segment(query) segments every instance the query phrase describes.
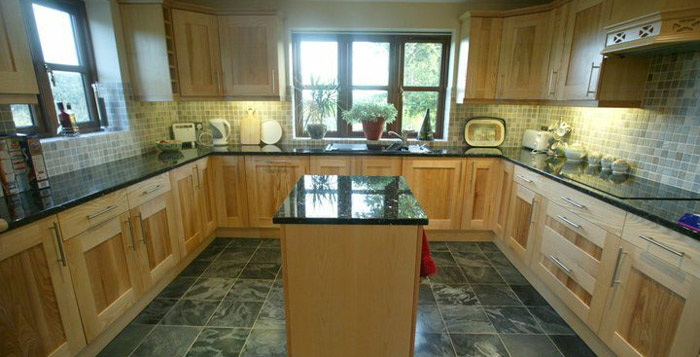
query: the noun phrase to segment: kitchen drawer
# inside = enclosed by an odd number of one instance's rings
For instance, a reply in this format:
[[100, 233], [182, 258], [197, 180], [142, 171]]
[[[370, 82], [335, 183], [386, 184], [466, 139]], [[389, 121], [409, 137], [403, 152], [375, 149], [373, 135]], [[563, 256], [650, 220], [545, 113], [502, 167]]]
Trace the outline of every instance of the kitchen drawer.
[[166, 192], [170, 191], [170, 176], [168, 172], [130, 186], [126, 188], [128, 202], [130, 207], [136, 207], [157, 197]]
[[539, 174], [517, 165], [516, 164], [513, 176], [513, 181], [537, 193], [544, 195], [546, 194], [547, 183], [552, 181]]
[[89, 229], [107, 221], [115, 217], [128, 210], [126, 190], [122, 189], [93, 200], [81, 205], [62, 212], [58, 213], [58, 217], [64, 241], [69, 239]]
[[628, 214], [625, 223], [622, 238], [627, 241], [653, 255], [655, 258], [667, 263], [675, 269], [679, 269], [700, 278], [700, 242], [682, 234], [678, 233], [632, 214]]

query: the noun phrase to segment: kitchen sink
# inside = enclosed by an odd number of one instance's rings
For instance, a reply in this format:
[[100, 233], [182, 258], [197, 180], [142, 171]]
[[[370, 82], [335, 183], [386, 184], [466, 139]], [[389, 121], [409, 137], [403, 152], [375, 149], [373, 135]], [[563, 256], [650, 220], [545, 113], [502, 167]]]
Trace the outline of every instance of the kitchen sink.
[[404, 145], [398, 142], [387, 145], [356, 143], [334, 143], [326, 146], [325, 151], [340, 152], [385, 152], [408, 153], [430, 153], [431, 150], [422, 145]]

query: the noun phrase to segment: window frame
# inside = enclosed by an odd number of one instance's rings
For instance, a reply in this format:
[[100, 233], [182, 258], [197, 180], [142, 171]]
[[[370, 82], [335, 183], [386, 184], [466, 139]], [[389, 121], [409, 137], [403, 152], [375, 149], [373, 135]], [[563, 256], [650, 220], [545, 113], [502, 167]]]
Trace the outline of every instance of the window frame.
[[[395, 122], [386, 126], [382, 139], [390, 138], [388, 134], [390, 130], [400, 132], [403, 119], [403, 92], [438, 92], [438, 108], [437, 113], [430, 113], [436, 116], [436, 124], [434, 130], [436, 139], [444, 139], [445, 113], [447, 106], [447, 99], [448, 67], [452, 35], [448, 33], [399, 33], [383, 32], [371, 33], [337, 32], [332, 33], [320, 32], [292, 32], [292, 56], [295, 135], [300, 138], [310, 137], [304, 129], [302, 98], [302, 90], [314, 88], [309, 85], [302, 85], [301, 78], [300, 46], [302, 41], [334, 41], [338, 43], [338, 77], [339, 91], [338, 95], [339, 107], [336, 118], [338, 130], [325, 134], [330, 138], [359, 138], [364, 137], [363, 131], [352, 131], [352, 126], [341, 119], [342, 109], [349, 109], [352, 104], [352, 90], [380, 90], [388, 92], [388, 102], [394, 104], [397, 109], [398, 114]], [[389, 77], [387, 86], [369, 85], [352, 85], [352, 45], [354, 41], [365, 42], [388, 42], [390, 47], [389, 58]], [[406, 42], [415, 43], [438, 43], [442, 45], [440, 78], [438, 86], [403, 86], [404, 66], [404, 50]], [[409, 137], [416, 138], [418, 130]]]
[[[80, 0], [27, 0], [22, 2], [26, 28], [39, 90], [38, 105], [31, 105], [32, 118], [35, 125], [28, 127], [17, 127], [17, 133], [37, 134], [43, 137], [55, 137], [59, 126], [57, 109], [54, 100], [48, 68], [51, 70], [78, 73], [82, 74], [88, 112], [91, 121], [77, 123], [81, 133], [85, 133], [101, 131], [103, 126], [107, 124], [99, 115], [94, 90], [92, 84], [97, 82], [97, 73], [91, 37], [87, 21], [87, 14], [84, 2]], [[79, 62], [78, 66], [46, 63], [43, 54], [39, 37], [37, 25], [32, 8], [33, 4], [49, 7], [69, 13], [72, 18], [73, 27]]]

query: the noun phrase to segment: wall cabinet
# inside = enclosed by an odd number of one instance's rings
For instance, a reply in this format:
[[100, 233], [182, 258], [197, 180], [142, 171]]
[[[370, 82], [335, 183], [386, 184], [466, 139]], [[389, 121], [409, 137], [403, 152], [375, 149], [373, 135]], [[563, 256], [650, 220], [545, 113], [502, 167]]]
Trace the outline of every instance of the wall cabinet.
[[243, 156], [218, 156], [212, 158], [212, 162], [214, 173], [214, 187], [216, 207], [219, 227], [233, 228], [238, 227], [248, 227], [249, 223], [248, 216], [247, 190], [245, 170], [245, 162]]
[[497, 193], [497, 178], [500, 159], [480, 158], [475, 158], [466, 160], [466, 168], [462, 182], [464, 186], [464, 202], [463, 213], [461, 221], [461, 229], [466, 230], [488, 230], [492, 229], [492, 219]]
[[414, 194], [429, 217], [430, 223], [426, 228], [443, 230], [460, 229], [462, 206], [463, 188], [461, 184], [466, 162], [462, 159], [404, 158], [402, 174]]
[[251, 227], [271, 228], [276, 226], [272, 223], [272, 218], [301, 176], [309, 172], [309, 157], [276, 157], [275, 158], [248, 156], [245, 160], [246, 181], [247, 185], [249, 221]]
[[513, 185], [513, 181], [514, 165], [511, 163], [504, 160], [499, 160], [500, 164], [498, 167], [499, 178], [498, 176], [498, 188], [495, 202], [496, 206], [494, 210], [494, 220], [493, 227], [497, 238], [503, 239], [505, 235], [508, 217], [511, 194], [511, 190]]
[[53, 356], [76, 355], [85, 345], [85, 341], [71, 275], [68, 268], [63, 243], [57, 221], [54, 217], [39, 221], [0, 236], [0, 257], [0, 310], [3, 316], [0, 320], [0, 328], [3, 332], [0, 341], [0, 349], [3, 355], [26, 356]]
[[499, 64], [498, 59], [500, 55], [501, 45], [501, 38], [503, 30], [503, 19], [494, 17], [471, 17], [469, 28], [469, 45], [467, 65], [467, 82], [465, 92], [465, 98], [470, 99], [494, 99], [496, 96], [496, 92]]
[[87, 341], [90, 342], [133, 305], [143, 292], [139, 260], [137, 254], [137, 245], [133, 224], [127, 211], [70, 239], [65, 242], [66, 256], [70, 269]]
[[505, 237], [505, 245], [523, 264], [528, 264], [531, 258], [535, 243], [535, 236], [537, 228], [538, 210], [538, 203], [541, 203], [542, 198], [536, 193], [527, 189], [519, 184], [514, 184], [511, 192], [509, 217]]
[[176, 208], [176, 219], [178, 223], [178, 231], [181, 256], [186, 256], [195, 250], [204, 239], [203, 226], [203, 219], [201, 209], [201, 185], [197, 182], [199, 178], [195, 168], [195, 164], [189, 164], [170, 171], [170, 180]]
[[216, 16], [202, 13], [173, 9], [172, 16], [176, 56], [177, 58], [178, 76], [180, 84], [180, 94], [184, 97], [217, 97], [223, 95], [218, 21]]
[[246, 15], [244, 16], [219, 16], [219, 24], [224, 95], [229, 96], [249, 97], [262, 96], [279, 96], [278, 71], [278, 42], [278, 30], [277, 26], [278, 20], [276, 16], [258, 16]]
[[38, 94], [39, 92], [33, 65], [33, 62], [23, 21], [20, 0], [3, 0], [0, 4], [0, 84], [0, 94]]

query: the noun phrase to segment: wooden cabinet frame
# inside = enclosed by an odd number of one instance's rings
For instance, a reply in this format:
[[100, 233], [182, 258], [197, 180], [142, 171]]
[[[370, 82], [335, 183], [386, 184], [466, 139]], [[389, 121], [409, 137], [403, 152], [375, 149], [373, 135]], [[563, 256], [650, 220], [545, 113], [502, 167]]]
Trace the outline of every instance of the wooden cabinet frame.
[[245, 163], [243, 156], [219, 156], [211, 158], [214, 172], [214, 190], [217, 194], [215, 200], [217, 209], [218, 223], [218, 227], [233, 228], [237, 227], [244, 228], [249, 226], [248, 211], [248, 204], [246, 178]]

